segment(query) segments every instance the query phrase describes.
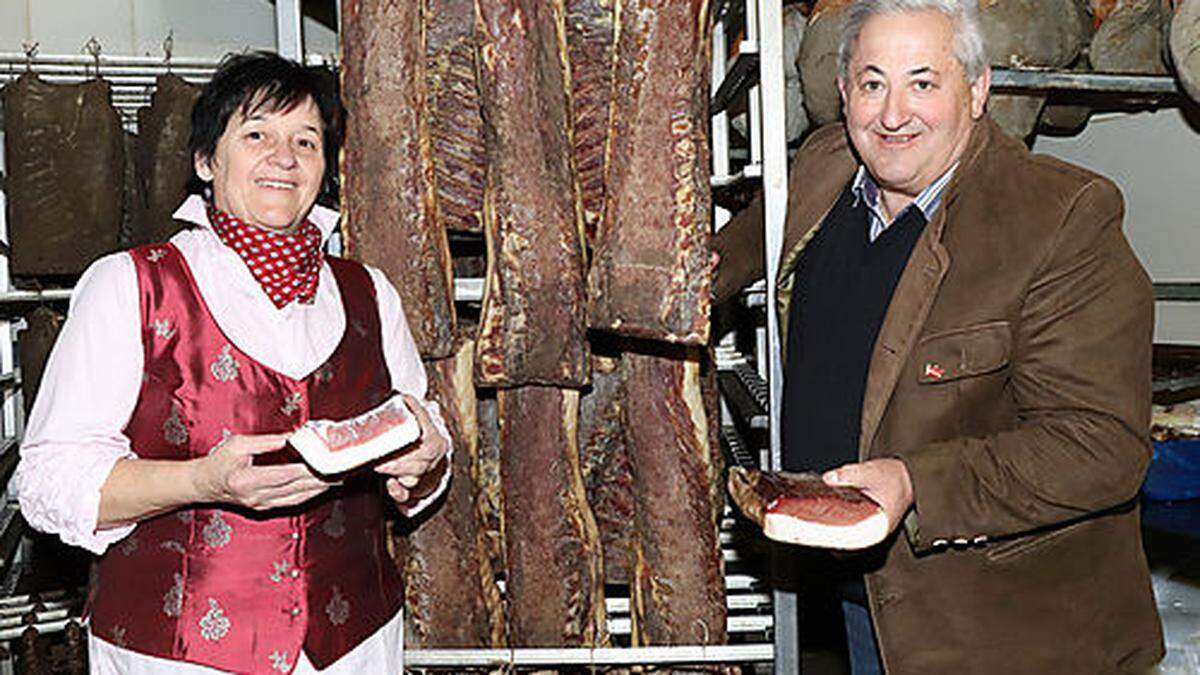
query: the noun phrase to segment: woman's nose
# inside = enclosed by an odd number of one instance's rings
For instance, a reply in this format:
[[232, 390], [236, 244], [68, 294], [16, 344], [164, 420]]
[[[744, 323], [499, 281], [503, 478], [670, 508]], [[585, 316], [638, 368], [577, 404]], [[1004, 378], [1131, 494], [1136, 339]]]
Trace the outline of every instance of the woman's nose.
[[273, 163], [282, 168], [293, 168], [297, 163], [296, 155], [292, 148], [286, 143], [278, 143], [273, 149], [270, 157]]

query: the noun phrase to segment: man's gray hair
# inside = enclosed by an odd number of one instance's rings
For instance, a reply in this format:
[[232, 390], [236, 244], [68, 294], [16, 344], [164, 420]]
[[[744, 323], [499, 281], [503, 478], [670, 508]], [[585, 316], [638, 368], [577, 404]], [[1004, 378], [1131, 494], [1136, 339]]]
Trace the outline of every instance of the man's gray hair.
[[847, 80], [851, 53], [867, 20], [881, 14], [933, 10], [941, 12], [950, 18], [954, 26], [954, 52], [965, 71], [968, 82], [974, 82], [984, 71], [988, 65], [982, 33], [979, 23], [976, 0], [856, 0], [845, 10], [842, 34], [838, 54], [838, 71], [843, 80]]

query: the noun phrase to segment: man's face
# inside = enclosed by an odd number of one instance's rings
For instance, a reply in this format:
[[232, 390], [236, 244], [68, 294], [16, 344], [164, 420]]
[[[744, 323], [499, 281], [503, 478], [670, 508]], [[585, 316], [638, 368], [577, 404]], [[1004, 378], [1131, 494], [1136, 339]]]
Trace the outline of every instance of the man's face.
[[968, 84], [963, 67], [954, 53], [953, 20], [937, 10], [907, 12], [878, 14], [867, 20], [852, 51], [846, 80], [838, 78], [850, 140], [870, 173], [884, 191], [914, 197], [952, 165], [963, 153], [974, 121], [983, 114], [991, 73], [987, 72]]

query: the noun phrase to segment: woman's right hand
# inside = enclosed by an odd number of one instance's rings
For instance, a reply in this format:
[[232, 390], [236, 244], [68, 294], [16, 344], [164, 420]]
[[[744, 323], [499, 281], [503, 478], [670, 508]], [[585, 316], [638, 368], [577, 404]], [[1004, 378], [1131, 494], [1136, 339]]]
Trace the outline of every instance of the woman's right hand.
[[194, 479], [200, 502], [217, 502], [237, 505], [260, 511], [300, 504], [322, 493], [334, 484], [321, 479], [305, 464], [300, 462], [274, 465], [254, 465], [254, 456], [277, 451], [283, 447], [289, 434], [270, 434], [266, 435], [234, 435], [222, 442], [206, 457], [196, 461]]

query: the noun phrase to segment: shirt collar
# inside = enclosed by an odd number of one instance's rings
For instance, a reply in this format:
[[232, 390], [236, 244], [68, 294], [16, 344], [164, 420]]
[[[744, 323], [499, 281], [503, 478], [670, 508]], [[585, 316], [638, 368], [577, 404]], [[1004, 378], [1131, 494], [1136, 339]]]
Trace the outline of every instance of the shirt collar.
[[[925, 218], [926, 222], [930, 222], [940, 204], [942, 195], [960, 162], [956, 161], [941, 175], [921, 191], [911, 205], [919, 210]], [[856, 206], [861, 202], [883, 219], [882, 212], [879, 204], [880, 192], [878, 185], [863, 165], [860, 165], [850, 186], [855, 198], [854, 202]], [[902, 214], [894, 214], [893, 219], [897, 218]]]
[[[208, 220], [206, 202], [200, 195], [190, 194], [173, 214], [174, 218], [195, 224], [211, 230], [212, 227]], [[322, 244], [324, 244], [337, 226], [340, 216], [338, 211], [314, 204], [308, 216], [309, 221], [316, 225], [321, 233]]]

